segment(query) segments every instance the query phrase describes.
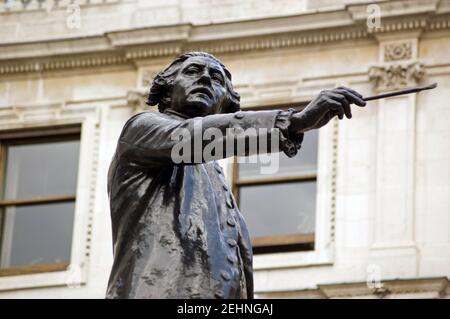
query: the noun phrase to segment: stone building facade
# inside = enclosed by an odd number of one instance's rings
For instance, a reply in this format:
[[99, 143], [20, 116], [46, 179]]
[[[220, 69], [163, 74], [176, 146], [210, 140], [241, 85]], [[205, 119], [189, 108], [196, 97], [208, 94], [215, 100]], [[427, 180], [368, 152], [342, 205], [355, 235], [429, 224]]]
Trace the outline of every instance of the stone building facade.
[[[253, 207], [254, 203], [245, 199], [251, 185], [277, 183], [313, 182], [314, 197], [308, 208], [314, 215], [308, 234], [255, 238], [255, 293], [259, 297], [305, 298], [449, 298], [450, 291], [450, 115], [450, 0], [369, 1], [361, 0], [221, 0], [133, 0], [31, 1], [9, 0], [0, 4], [0, 136], [2, 170], [2, 228], [0, 280], [0, 298], [103, 298], [112, 261], [111, 233], [106, 185], [106, 174], [122, 126], [131, 115], [148, 109], [144, 102], [151, 79], [178, 54], [188, 51], [207, 51], [219, 57], [232, 72], [234, 86], [241, 96], [242, 109], [302, 107], [322, 90], [344, 85], [367, 95], [438, 81], [437, 90], [370, 102], [365, 109], [355, 108], [351, 121], [334, 121], [319, 131], [310, 146], [315, 153], [313, 171], [301, 176], [285, 174], [270, 181], [250, 181], [236, 175], [238, 169], [231, 159], [221, 162], [243, 207]], [[49, 214], [47, 223], [23, 226], [24, 242], [60, 242], [61, 256], [55, 258], [55, 251], [45, 251], [51, 261], [41, 265], [39, 259], [25, 258], [16, 238], [28, 208], [59, 205], [67, 204], [68, 217], [62, 221], [67, 229], [62, 235], [57, 232], [58, 225]], [[77, 176], [67, 176], [68, 191], [63, 192], [57, 181], [46, 194], [30, 191], [22, 196], [19, 185], [44, 185], [40, 177], [53, 178], [51, 173], [63, 174], [70, 164]], [[34, 166], [37, 170], [20, 179], [20, 167]], [[43, 146], [54, 147], [55, 156], [46, 160]], [[21, 155], [35, 156], [36, 164], [31, 164]], [[36, 145], [43, 147], [35, 149], [17, 146]]]

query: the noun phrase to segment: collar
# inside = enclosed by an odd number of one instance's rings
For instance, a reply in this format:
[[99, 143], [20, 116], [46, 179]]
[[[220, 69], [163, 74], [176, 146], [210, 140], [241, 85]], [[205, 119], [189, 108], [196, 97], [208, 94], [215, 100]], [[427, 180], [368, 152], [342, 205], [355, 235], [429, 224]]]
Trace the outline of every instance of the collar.
[[189, 117], [184, 114], [178, 112], [171, 109], [165, 109], [164, 112], [166, 114], [174, 115], [174, 116], [185, 119], [189, 119]]

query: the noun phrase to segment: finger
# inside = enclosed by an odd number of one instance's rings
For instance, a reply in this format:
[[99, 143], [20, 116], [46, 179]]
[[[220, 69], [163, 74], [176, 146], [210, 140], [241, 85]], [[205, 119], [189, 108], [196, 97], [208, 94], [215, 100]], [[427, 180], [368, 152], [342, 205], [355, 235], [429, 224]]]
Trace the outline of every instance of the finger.
[[336, 116], [341, 120], [344, 118], [342, 117], [344, 116], [340, 115], [339, 111], [335, 110], [332, 110], [331, 113], [330, 117], [332, 118]]
[[345, 95], [332, 92], [330, 92], [329, 95], [333, 100], [337, 100], [336, 101], [341, 103], [345, 116], [349, 119], [353, 118], [352, 117], [351, 109], [350, 107], [350, 103], [346, 97]]
[[345, 89], [338, 89], [335, 91], [346, 96], [350, 102], [351, 103], [353, 103], [359, 106], [365, 106], [366, 104], [366, 102], [361, 98], [357, 96], [351, 92]]
[[361, 94], [354, 90], [350, 88], [343, 86], [341, 86], [336, 89], [342, 89], [350, 92], [360, 98], [364, 98], [363, 97]]
[[344, 110], [341, 103], [330, 98], [328, 101], [328, 103], [330, 107], [331, 116], [333, 116], [337, 115], [340, 120], [342, 120], [344, 116]]
[[366, 104], [367, 103], [363, 100], [361, 95], [355, 91], [348, 88], [342, 87], [337, 89], [336, 88], [337, 93], [343, 94], [344, 95], [348, 98], [350, 102], [355, 104], [359, 106], [365, 106]]

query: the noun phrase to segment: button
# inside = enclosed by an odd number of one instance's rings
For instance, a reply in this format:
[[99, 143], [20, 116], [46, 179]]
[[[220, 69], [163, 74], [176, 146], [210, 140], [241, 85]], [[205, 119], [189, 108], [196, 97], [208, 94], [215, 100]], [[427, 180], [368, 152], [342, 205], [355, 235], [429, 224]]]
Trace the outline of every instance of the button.
[[227, 207], [230, 208], [234, 208], [234, 205], [231, 199], [228, 199], [226, 202]]
[[231, 238], [227, 239], [227, 242], [229, 246], [234, 247], [238, 244], [237, 243], [236, 240], [235, 240]]
[[221, 276], [224, 280], [228, 281], [232, 278], [231, 277], [229, 273], [225, 271], [221, 271]]
[[232, 127], [234, 135], [242, 135], [244, 132], [244, 128], [243, 130], [242, 126], [238, 125], [233, 125], [233, 127]]
[[240, 119], [244, 118], [244, 113], [242, 112], [236, 112], [234, 116], [236, 119]]
[[228, 191], [228, 186], [225, 184], [223, 184], [223, 189], [226, 191]]
[[227, 258], [227, 259], [230, 263], [234, 263], [233, 264], [237, 262], [237, 258], [236, 257], [232, 255], [228, 255]]
[[222, 170], [220, 166], [218, 165], [215, 166], [216, 171], [220, 174], [222, 173]]
[[228, 218], [227, 223], [228, 225], [234, 227], [236, 224], [233, 218], [229, 217], [231, 218]]
[[222, 299], [224, 298], [224, 293], [222, 291], [218, 291], [215, 293], [215, 297]]

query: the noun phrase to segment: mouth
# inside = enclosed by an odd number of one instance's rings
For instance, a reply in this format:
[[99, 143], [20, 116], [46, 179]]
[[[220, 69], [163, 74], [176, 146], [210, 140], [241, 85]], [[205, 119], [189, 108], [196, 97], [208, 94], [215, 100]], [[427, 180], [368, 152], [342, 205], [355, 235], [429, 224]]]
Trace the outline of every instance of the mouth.
[[213, 97], [213, 96], [212, 92], [208, 89], [204, 87], [199, 87], [191, 90], [189, 94], [193, 94], [200, 93], [207, 95], [211, 100]]

